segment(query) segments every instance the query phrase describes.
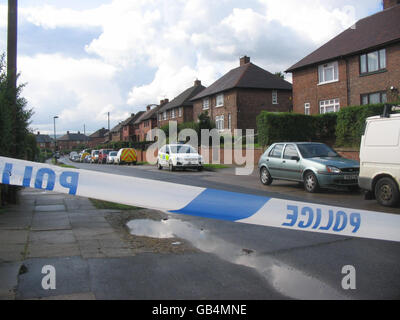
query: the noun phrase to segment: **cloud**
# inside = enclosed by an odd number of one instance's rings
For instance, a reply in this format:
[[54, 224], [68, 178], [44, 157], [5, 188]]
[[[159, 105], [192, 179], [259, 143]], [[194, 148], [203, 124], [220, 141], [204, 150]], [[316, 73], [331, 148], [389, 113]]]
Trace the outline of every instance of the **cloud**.
[[[81, 37], [79, 55], [72, 56], [71, 52], [60, 46], [52, 45], [52, 52], [37, 52], [21, 57], [20, 68], [28, 84], [24, 92], [36, 112], [35, 120], [45, 123], [47, 117], [57, 111], [69, 126], [84, 121], [100, 126], [104, 122], [104, 113], [111, 110], [114, 122], [120, 120], [130, 112], [143, 109], [146, 104], [155, 103], [166, 97], [171, 99], [192, 85], [196, 78], [202, 80], [203, 85], [209, 85], [229, 70], [239, 65], [239, 56], [249, 55], [254, 63], [272, 72], [283, 71], [355, 22], [377, 8], [380, 0], [283, 0], [220, 0], [216, 1], [194, 0], [115, 0], [96, 6], [93, 1], [86, 9], [72, 8], [59, 7], [47, 0], [43, 6], [40, 1], [31, 1], [29, 7], [20, 7], [21, 22], [47, 30], [57, 30], [61, 40], [68, 39], [72, 42], [74, 37], [62, 36], [70, 30], [96, 30], [97, 33], [86, 32]], [[0, 4], [0, 19], [4, 9]]]
[[85, 123], [87, 127], [93, 126], [93, 131], [95, 131], [99, 123], [106, 123], [106, 112], [111, 111], [113, 116], [112, 120], [116, 121], [121, 120], [128, 114], [128, 110], [123, 109], [124, 102], [118, 88], [114, 83], [113, 78], [116, 72], [116, 68], [99, 60], [91, 59], [75, 59], [57, 55], [43, 55], [31, 57], [20, 57], [19, 62], [22, 72], [20, 81], [27, 84], [24, 90], [24, 95], [29, 97], [29, 105], [35, 109], [34, 121], [35, 125], [45, 124], [56, 115], [60, 117], [58, 121], [60, 130], [79, 130]]

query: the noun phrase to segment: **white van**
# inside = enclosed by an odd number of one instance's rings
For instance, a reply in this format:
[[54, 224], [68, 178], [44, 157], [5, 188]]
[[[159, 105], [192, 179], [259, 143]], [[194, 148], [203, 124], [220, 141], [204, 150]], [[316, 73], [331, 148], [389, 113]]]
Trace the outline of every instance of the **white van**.
[[376, 199], [382, 206], [392, 207], [396, 206], [400, 201], [400, 114], [391, 114], [385, 111], [384, 115], [367, 118], [365, 131], [361, 141], [359, 187], [368, 191], [367, 195], [367, 199]]

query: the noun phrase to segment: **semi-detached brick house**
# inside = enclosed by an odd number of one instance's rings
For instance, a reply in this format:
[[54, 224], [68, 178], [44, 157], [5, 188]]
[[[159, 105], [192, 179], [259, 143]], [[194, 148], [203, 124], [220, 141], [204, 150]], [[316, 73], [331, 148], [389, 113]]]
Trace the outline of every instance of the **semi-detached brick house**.
[[162, 128], [161, 127], [165, 125], [168, 125], [169, 121], [174, 121], [178, 123], [190, 122], [194, 121], [193, 112], [193, 102], [190, 101], [191, 99], [205, 89], [200, 80], [196, 80], [193, 86], [187, 89], [171, 101], [164, 105], [158, 112], [158, 127]]
[[87, 145], [91, 148], [93, 148], [104, 143], [107, 138], [109, 133], [108, 130], [103, 127], [95, 132], [89, 136], [89, 145]]
[[133, 112], [129, 118], [122, 122], [122, 140], [126, 142], [133, 141], [134, 141], [135, 137], [135, 127], [134, 123], [145, 113], [144, 111], [140, 111], [135, 114]]
[[298, 113], [313, 114], [332, 112], [336, 112], [341, 108], [352, 105], [360, 105], [378, 103], [395, 100], [398, 96], [400, 85], [400, 7], [398, 0], [385, 0], [383, 11], [358, 21], [354, 26], [348, 29], [285, 71], [293, 73], [293, 95], [294, 111]]
[[[159, 105], [150, 105], [146, 107], [146, 112], [145, 112], [136, 120], [134, 124], [135, 128], [134, 133], [134, 138], [133, 138], [135, 142], [142, 142], [146, 141], [147, 133], [151, 130], [155, 128], [157, 128], [157, 114], [161, 106]], [[161, 103], [165, 103], [165, 99], [164, 101], [161, 101]]]
[[250, 58], [246, 56], [240, 59], [240, 67], [234, 69], [230, 71], [207, 88], [193, 98], [193, 118], [197, 119], [200, 114], [207, 111], [210, 117], [216, 124], [217, 129], [221, 131], [229, 131], [233, 132], [234, 129], [256, 129], [256, 117], [264, 110], [272, 112], [286, 112], [291, 110], [292, 106], [292, 85], [278, 76], [274, 75], [250, 62]]
[[67, 130], [67, 134], [57, 139], [57, 145], [59, 150], [70, 150], [75, 148], [79, 146], [88, 146], [89, 141], [89, 137], [83, 134], [78, 131], [78, 133], [71, 133]]

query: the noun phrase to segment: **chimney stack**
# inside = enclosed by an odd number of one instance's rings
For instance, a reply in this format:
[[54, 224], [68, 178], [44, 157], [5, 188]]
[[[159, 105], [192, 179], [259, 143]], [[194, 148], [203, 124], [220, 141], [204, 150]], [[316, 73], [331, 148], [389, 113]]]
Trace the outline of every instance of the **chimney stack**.
[[400, 4], [400, 0], [383, 0], [383, 9], [385, 10]]
[[38, 130], [37, 135], [40, 135], [40, 132]]
[[201, 85], [201, 81], [197, 79], [196, 79], [194, 83], [194, 86], [200, 86]]
[[246, 64], [250, 63], [250, 57], [244, 56], [240, 58], [240, 66], [242, 66]]
[[67, 131], [67, 135], [71, 134], [69, 133], [71, 132]]
[[151, 106], [149, 104], [146, 108], [147, 111], [150, 111], [151, 110]]

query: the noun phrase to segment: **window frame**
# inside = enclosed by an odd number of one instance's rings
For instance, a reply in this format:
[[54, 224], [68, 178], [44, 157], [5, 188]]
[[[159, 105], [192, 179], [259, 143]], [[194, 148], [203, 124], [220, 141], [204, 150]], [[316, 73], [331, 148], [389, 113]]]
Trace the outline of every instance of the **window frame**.
[[175, 119], [176, 117], [176, 115], [175, 108], [173, 109], [171, 109], [171, 119]]
[[287, 144], [284, 149], [282, 154], [282, 158], [285, 160], [291, 160], [293, 159], [291, 158], [295, 156], [291, 156], [289, 158], [285, 155], [288, 148], [290, 147], [291, 148], [292, 146], [296, 153], [296, 156], [300, 158], [300, 156], [299, 152], [294, 144]]
[[272, 90], [272, 104], [275, 105], [279, 104], [278, 101], [278, 90]]
[[[221, 116], [216, 116], [215, 120], [216, 128], [216, 129], [220, 131], [224, 131], [225, 129], [225, 125], [224, 120], [225, 122], [224, 115], [219, 115]], [[222, 129], [221, 126], [218, 124], [221, 124], [222, 122]]]
[[179, 107], [178, 110], [178, 117], [182, 117], [183, 109], [183, 107]]
[[[223, 107], [224, 105], [224, 94], [222, 93], [217, 95], [216, 96], [215, 106], [216, 108], [220, 107]], [[222, 100], [222, 103], [223, 104], [218, 104], [218, 100]], [[222, 96], [222, 99], [221, 98]]]
[[[380, 96], [380, 102], [377, 103], [386, 103], [387, 101], [387, 92], [385, 91], [376, 91], [378, 92], [374, 92], [362, 94], [360, 96], [360, 105], [367, 105], [371, 104], [370, 96], [374, 94], [379, 94]], [[363, 104], [363, 97], [367, 97], [368, 100], [367, 104]], [[382, 95], [386, 95], [386, 101], [383, 101], [382, 97], [384, 96]]]
[[[269, 153], [268, 156], [269, 158], [278, 159], [282, 159], [284, 148], [285, 150], [285, 144], [279, 144], [275, 145]], [[276, 157], [271, 154], [273, 154], [275, 150], [278, 146], [281, 146], [282, 147], [280, 155], [280, 157]]]
[[[336, 113], [340, 111], [340, 99], [338, 98], [333, 98], [335, 99], [321, 100], [319, 102], [319, 108], [320, 114], [332, 113]], [[333, 106], [335, 110], [332, 112], [327, 112], [326, 109], [327, 107], [331, 107], [329, 106]], [[323, 113], [322, 110], [322, 106], [325, 110]], [[332, 105], [331, 101], [335, 101], [334, 102]], [[326, 102], [330, 102], [328, 103], [326, 105]], [[338, 101], [337, 103], [335, 102]]]
[[[210, 108], [210, 98], [204, 98], [202, 101], [202, 109], [205, 110], [209, 110]], [[208, 103], [205, 103], [206, 102]]]
[[[368, 75], [383, 72], [387, 70], [387, 52], [386, 48], [382, 48], [382, 49], [372, 51], [362, 54], [360, 54], [359, 59], [359, 70], [360, 76]], [[373, 71], [370, 71], [369, 69], [368, 56], [374, 53], [378, 53], [378, 69]], [[365, 63], [366, 71], [362, 73], [362, 57], [365, 57]], [[380, 63], [384, 60], [381, 57], [381, 52], [384, 52], [384, 58], [385, 64], [383, 68]]]
[[[311, 103], [307, 102], [304, 104], [304, 114], [307, 115], [311, 115]], [[307, 111], [308, 109], [308, 113]]]
[[[338, 82], [339, 80], [339, 65], [338, 61], [335, 61], [323, 64], [322, 64], [318, 66], [318, 85], [322, 85], [331, 83]], [[326, 76], [325, 75], [325, 71], [326, 69], [330, 69], [332, 68], [333, 70], [333, 80], [325, 80]], [[321, 67], [322, 69], [322, 74], [324, 78], [322, 82], [321, 75]]]

